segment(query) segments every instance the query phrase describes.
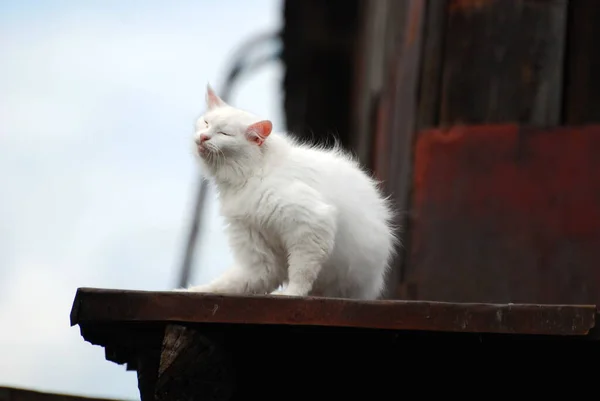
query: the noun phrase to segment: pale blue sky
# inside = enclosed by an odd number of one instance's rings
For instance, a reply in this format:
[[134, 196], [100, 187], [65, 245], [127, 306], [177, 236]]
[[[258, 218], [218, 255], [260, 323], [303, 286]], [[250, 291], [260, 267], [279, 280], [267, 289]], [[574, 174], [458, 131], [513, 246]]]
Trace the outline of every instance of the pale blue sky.
[[[83, 341], [77, 327], [69, 328], [69, 312], [77, 286], [158, 290], [171, 289], [176, 280], [195, 189], [198, 167], [191, 152], [192, 127], [195, 118], [204, 110], [204, 87], [209, 80], [218, 91], [232, 51], [252, 35], [279, 28], [281, 21], [281, 0], [179, 0], [175, 2], [152, 0], [118, 1], [85, 0], [0, 1], [0, 232], [0, 384], [84, 395], [138, 399], [136, 374], [105, 360], [103, 349]], [[275, 64], [240, 82], [230, 102], [272, 119], [276, 130], [284, 130], [281, 108], [281, 65]], [[192, 282], [201, 283], [215, 276], [231, 262], [215, 206], [211, 201]]]

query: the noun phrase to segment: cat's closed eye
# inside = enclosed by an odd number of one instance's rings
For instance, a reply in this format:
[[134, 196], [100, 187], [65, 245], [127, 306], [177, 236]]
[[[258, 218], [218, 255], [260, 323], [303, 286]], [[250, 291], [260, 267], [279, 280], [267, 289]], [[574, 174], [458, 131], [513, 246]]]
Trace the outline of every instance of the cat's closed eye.
[[216, 133], [221, 134], [227, 136], [231, 136], [233, 135], [220, 131]]

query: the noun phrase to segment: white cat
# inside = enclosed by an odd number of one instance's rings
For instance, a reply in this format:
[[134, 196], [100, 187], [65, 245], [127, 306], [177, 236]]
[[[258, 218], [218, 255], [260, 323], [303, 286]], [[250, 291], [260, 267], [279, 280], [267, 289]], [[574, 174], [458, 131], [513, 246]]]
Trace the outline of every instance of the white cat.
[[[273, 293], [292, 296], [316, 296], [361, 299], [377, 299], [381, 295], [389, 264], [395, 252], [397, 241], [392, 225], [393, 215], [391, 206], [379, 191], [377, 183], [365, 174], [354, 160], [338, 147], [332, 149], [301, 144], [285, 135], [272, 133], [272, 123], [226, 104], [207, 84], [206, 99], [208, 112], [197, 120], [195, 142], [205, 173], [216, 186], [222, 215], [228, 224], [226, 228], [235, 263], [229, 270], [209, 284], [191, 287], [188, 291], [234, 294], [262, 294]], [[282, 285], [286, 286], [281, 292], [275, 291]]]

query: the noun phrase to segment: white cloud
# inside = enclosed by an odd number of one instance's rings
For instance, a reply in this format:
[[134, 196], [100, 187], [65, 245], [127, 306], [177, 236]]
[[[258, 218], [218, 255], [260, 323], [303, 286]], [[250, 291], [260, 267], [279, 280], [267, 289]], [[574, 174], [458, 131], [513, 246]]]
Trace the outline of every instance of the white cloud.
[[[190, 148], [192, 120], [202, 111], [206, 80], [219, 86], [232, 49], [250, 36], [279, 26], [280, 1], [266, 0], [247, 2], [230, 0], [218, 2], [183, 1], [175, 3], [153, 1], [135, 2], [47, 2], [23, 11], [27, 3], [0, 4], [0, 148], [0, 180], [3, 186], [0, 198], [0, 321], [9, 322], [17, 331], [0, 330], [0, 384], [87, 395], [138, 399], [135, 375], [104, 359], [102, 348], [85, 343], [77, 328], [69, 328], [68, 316], [77, 286], [162, 290], [174, 287], [196, 190], [197, 168]], [[280, 68], [273, 65], [241, 83], [231, 102], [270, 117], [281, 129], [279, 90]], [[197, 284], [215, 276], [231, 262], [215, 204], [209, 203], [193, 282]]]

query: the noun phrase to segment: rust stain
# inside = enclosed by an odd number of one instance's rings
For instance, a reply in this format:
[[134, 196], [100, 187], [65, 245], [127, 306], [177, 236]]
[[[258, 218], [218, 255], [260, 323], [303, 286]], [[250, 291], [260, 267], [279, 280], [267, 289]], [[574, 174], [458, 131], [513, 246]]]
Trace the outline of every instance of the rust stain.
[[[467, 135], [473, 130], [473, 126], [459, 125], [448, 128], [443, 128], [419, 132], [417, 136], [418, 139], [415, 146], [414, 175], [415, 201], [419, 204], [425, 200], [421, 197], [427, 193], [423, 190], [427, 184], [427, 179], [429, 172], [428, 168], [432, 162], [432, 157], [434, 157], [440, 146], [460, 147], [464, 140], [465, 135]], [[518, 126], [514, 124], [496, 125], [477, 125], [477, 130], [483, 135], [502, 135], [509, 132], [513, 135], [518, 132]], [[447, 166], [447, 172], [449, 176], [453, 170], [451, 166]]]

